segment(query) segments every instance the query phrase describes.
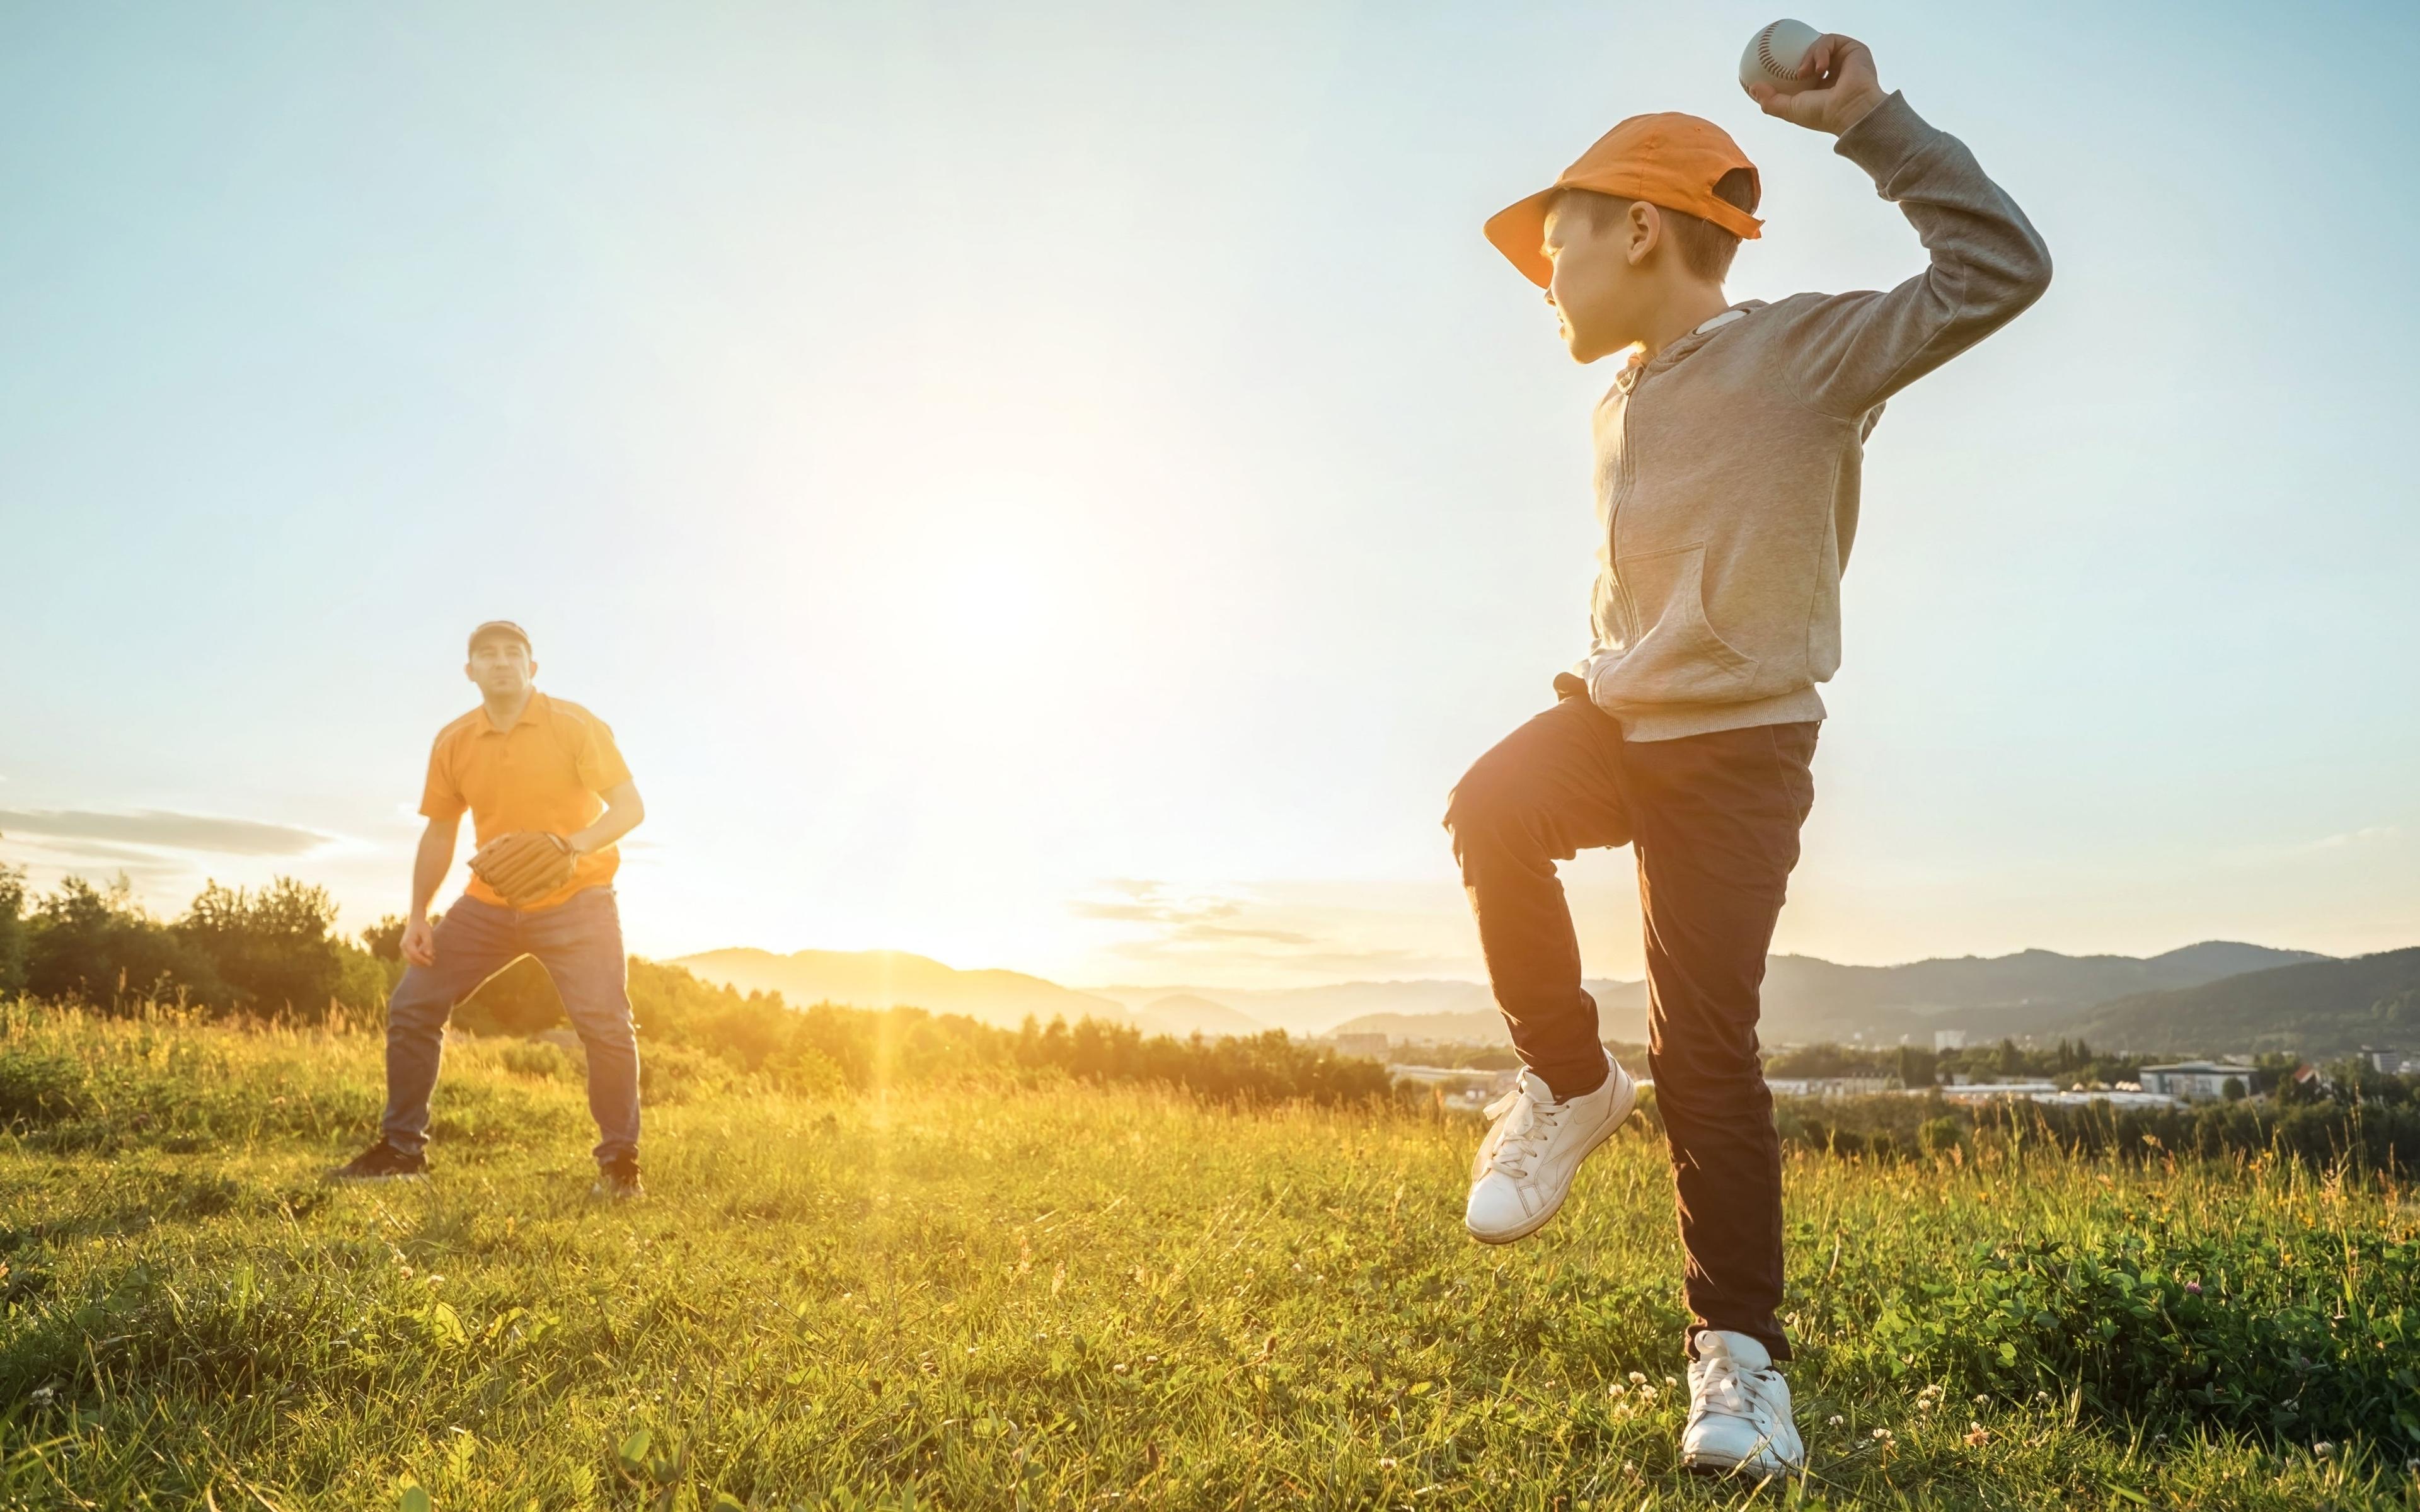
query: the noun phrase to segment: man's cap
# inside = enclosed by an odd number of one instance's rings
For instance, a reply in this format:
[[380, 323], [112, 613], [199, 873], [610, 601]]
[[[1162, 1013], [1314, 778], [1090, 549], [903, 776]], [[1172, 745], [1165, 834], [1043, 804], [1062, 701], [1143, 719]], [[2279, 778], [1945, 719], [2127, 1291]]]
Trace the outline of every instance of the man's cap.
[[497, 620], [484, 623], [472, 631], [469, 640], [469, 648], [473, 654], [482, 641], [492, 637], [506, 637], [520, 641], [527, 652], [534, 656], [534, 650], [527, 633], [513, 621]]
[[1565, 189], [1585, 189], [1699, 217], [1745, 239], [1758, 239], [1761, 221], [1714, 193], [1714, 185], [1728, 172], [1744, 168], [1757, 183], [1757, 170], [1728, 133], [1709, 121], [1678, 112], [1630, 116], [1599, 139], [1548, 188], [1510, 207], [1485, 222], [1486, 238], [1529, 280], [1543, 287], [1549, 284], [1553, 266], [1541, 251], [1546, 220], [1556, 195]]

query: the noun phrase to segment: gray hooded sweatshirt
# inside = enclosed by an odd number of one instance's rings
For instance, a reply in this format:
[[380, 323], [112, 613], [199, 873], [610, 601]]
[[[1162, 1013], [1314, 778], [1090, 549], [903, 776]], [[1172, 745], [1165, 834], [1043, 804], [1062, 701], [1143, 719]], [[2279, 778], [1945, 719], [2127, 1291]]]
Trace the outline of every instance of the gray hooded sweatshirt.
[[1593, 597], [1591, 654], [1577, 668], [1595, 704], [1620, 719], [1629, 739], [1651, 741], [1824, 717], [1817, 686], [1840, 665], [1839, 580], [1857, 528], [1862, 448], [1889, 396], [2013, 318], [2043, 293], [2052, 273], [2047, 248], [2024, 215], [1957, 139], [1926, 124], [1897, 92], [1838, 138], [1836, 151], [1865, 169], [1911, 221], [1931, 258], [1928, 270], [1886, 293], [1803, 294], [1774, 303], [1746, 301], [1623, 371], [1594, 414], [1595, 478], [1602, 566]]

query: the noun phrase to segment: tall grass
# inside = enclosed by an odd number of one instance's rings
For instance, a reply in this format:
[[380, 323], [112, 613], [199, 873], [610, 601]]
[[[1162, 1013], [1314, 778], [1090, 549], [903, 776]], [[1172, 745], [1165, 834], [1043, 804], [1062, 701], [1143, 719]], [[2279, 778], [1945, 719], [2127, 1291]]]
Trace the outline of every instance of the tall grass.
[[[1168, 1087], [976, 1078], [809, 1096], [739, 1079], [650, 1110], [647, 1200], [615, 1208], [590, 1200], [579, 1084], [515, 1041], [451, 1046], [428, 1184], [342, 1190], [318, 1178], [370, 1130], [380, 1094], [375, 1035], [97, 1019], [22, 1006], [0, 1012], [0, 1505], [397, 1508], [413, 1487], [436, 1507], [1622, 1507], [1740, 1504], [1745, 1489], [1676, 1474], [1682, 1316], [1667, 1158], [1640, 1127], [1606, 1147], [1552, 1227], [1510, 1250], [1471, 1245], [1456, 1222], [1475, 1125], [1388, 1106], [1217, 1103]], [[2264, 1160], [2118, 1165], [1988, 1142], [1930, 1162], [1790, 1157], [1793, 1372], [1814, 1469], [1767, 1498], [1799, 1505], [2296, 1507], [2413, 1505], [2407, 1438], [2420, 1213], [2398, 1183]], [[2226, 1355], [2218, 1377], [2299, 1406], [2285, 1421], [2158, 1389], [2157, 1353], [2180, 1334]], [[2285, 1335], [2209, 1331], [2164, 1290], [2191, 1279], [2204, 1305], [2325, 1324]], [[2304, 1389], [2276, 1397], [2288, 1350], [2303, 1354]]]

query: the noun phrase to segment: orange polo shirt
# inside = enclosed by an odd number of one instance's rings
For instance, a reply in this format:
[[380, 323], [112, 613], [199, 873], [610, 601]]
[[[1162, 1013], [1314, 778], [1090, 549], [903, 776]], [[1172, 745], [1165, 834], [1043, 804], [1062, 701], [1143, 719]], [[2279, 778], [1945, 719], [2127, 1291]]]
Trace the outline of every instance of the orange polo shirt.
[[[632, 779], [608, 726], [584, 707], [535, 691], [513, 727], [499, 732], [482, 706], [445, 726], [434, 743], [420, 812], [439, 824], [456, 820], [469, 809], [479, 845], [504, 834], [532, 829], [567, 837], [594, 822], [605, 808], [599, 795]], [[619, 865], [616, 846], [577, 857], [572, 878], [565, 887], [527, 906], [537, 909], [559, 905], [580, 890], [610, 882]], [[510, 906], [484, 882], [473, 877], [466, 894], [496, 906]]]

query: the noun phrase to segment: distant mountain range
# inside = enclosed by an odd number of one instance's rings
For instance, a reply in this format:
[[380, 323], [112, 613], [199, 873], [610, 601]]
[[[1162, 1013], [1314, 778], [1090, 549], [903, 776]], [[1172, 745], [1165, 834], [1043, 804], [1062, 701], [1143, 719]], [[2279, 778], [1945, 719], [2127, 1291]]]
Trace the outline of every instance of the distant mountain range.
[[2039, 1034], [2090, 1007], [2125, 995], [2193, 987], [2242, 973], [2327, 959], [2314, 953], [2230, 942], [2204, 942], [2149, 958], [2103, 955], [2072, 957], [2037, 949], [1997, 958], [1937, 959], [1887, 967], [1839, 965], [1807, 956], [1771, 958], [1764, 991], [1766, 1039], [1807, 1041], [1863, 1037], [1894, 1041], [1903, 1033], [1929, 1039], [1935, 1028], [1963, 1029], [1974, 1037]]
[[[2204, 942], [2152, 957], [2071, 956], [2036, 949], [2001, 957], [1936, 959], [1892, 966], [1851, 966], [1793, 954], [1769, 958], [1762, 1034], [1768, 1043], [1821, 1041], [1929, 1042], [1934, 1029], [1964, 1029], [1972, 1039], [2083, 1037], [2107, 1048], [2225, 1053], [2273, 1048], [2337, 1055], [2368, 1044], [2420, 1048], [2420, 948], [2347, 960], [2234, 942]], [[1285, 989], [1110, 986], [1080, 992], [1037, 977], [1005, 970], [961, 970], [907, 952], [771, 952], [738, 948], [675, 961], [706, 980], [779, 993], [792, 1003], [910, 1004], [1012, 1027], [1026, 1018], [1103, 1019], [1152, 1033], [1233, 1035], [1282, 1027], [1292, 1033], [1375, 1032], [1398, 1040], [1502, 1043], [1503, 1023], [1483, 983], [1429, 980]], [[1645, 991], [1642, 982], [1590, 980], [1606, 1038], [1637, 1041], [1645, 1037]]]
[[1431, 1016], [1495, 1013], [1493, 999], [1484, 984], [1455, 980], [1416, 980], [1388, 981], [1354, 981], [1302, 988], [1276, 989], [1240, 989], [1191, 986], [1105, 986], [1090, 991], [1137, 1010], [1173, 995], [1212, 1002], [1241, 1013], [1257, 1025], [1300, 1034], [1322, 1034], [1351, 1021], [1374, 1015]]
[[1156, 989], [1148, 1002], [1132, 1006], [1022, 973], [998, 969], [960, 970], [923, 956], [895, 951], [849, 952], [804, 950], [786, 955], [739, 947], [684, 957], [672, 962], [706, 980], [747, 991], [774, 992], [799, 1007], [826, 1001], [872, 1008], [910, 1005], [936, 1012], [963, 1014], [999, 1026], [1015, 1028], [1030, 1016], [1046, 1024], [1056, 1018], [1073, 1023], [1085, 1018], [1128, 1025], [1146, 1033], [1187, 1036], [1199, 1031], [1215, 1036], [1261, 1033], [1267, 1026], [1225, 1004], [1171, 989]]
[[[2147, 959], [2120, 956], [2076, 957], [2032, 949], [2003, 957], [1938, 959], [1890, 966], [1854, 966], [1792, 954], [1769, 958], [1763, 995], [1763, 1033], [1768, 1041], [1896, 1041], [1903, 1034], [1928, 1041], [1935, 1028], [1961, 1028], [1978, 1036], [2025, 1035], [2113, 998], [2151, 991], [2195, 986], [2243, 972], [2327, 959], [2306, 952], [2229, 942], [2204, 942]], [[1489, 990], [1481, 983], [1423, 980], [1348, 983], [1307, 989], [1240, 991], [1204, 987], [1143, 989], [1112, 986], [1094, 990], [1100, 995], [1136, 1004], [1151, 994], [1178, 991], [1240, 1010], [1262, 1022], [1299, 1032], [1381, 1032], [1397, 1039], [1500, 1042], [1507, 1038]], [[1592, 979], [1585, 984], [1599, 1005], [1602, 1031], [1609, 1038], [1636, 1041], [1645, 1039], [1646, 994], [1643, 982]]]
[[773, 992], [800, 1008], [825, 1001], [875, 1009], [909, 1004], [936, 1012], [962, 1014], [1012, 1028], [1030, 1014], [1047, 1024], [1051, 1018], [1135, 1021], [1123, 1005], [1036, 977], [1007, 970], [959, 970], [921, 955], [892, 951], [851, 952], [802, 950], [787, 955], [743, 948], [711, 951], [673, 961], [703, 980], [749, 992]]
[[2293, 1052], [2315, 1057], [2347, 1054], [2367, 1047], [2420, 1051], [2420, 947], [2342, 960], [2325, 959], [2228, 977], [2186, 989], [2125, 996], [2095, 1007], [2076, 1023], [2072, 1031], [2101, 1044], [2149, 1051]]

